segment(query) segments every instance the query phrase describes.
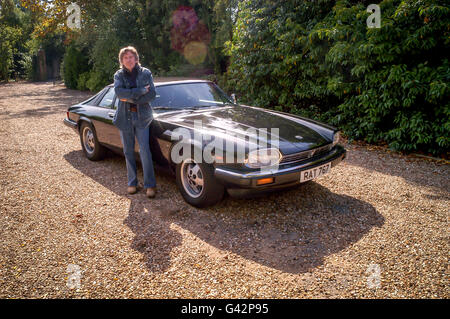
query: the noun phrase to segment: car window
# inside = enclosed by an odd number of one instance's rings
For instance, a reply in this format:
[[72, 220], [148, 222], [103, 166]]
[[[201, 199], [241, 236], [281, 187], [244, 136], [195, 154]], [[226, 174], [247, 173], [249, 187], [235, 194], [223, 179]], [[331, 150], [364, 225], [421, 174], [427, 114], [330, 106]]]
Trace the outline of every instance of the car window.
[[151, 103], [152, 107], [164, 107], [169, 109], [173, 108], [174, 109], [209, 106], [222, 105], [232, 103], [231, 99], [221, 90], [215, 85], [211, 83], [205, 83], [188, 83], [160, 86], [156, 87], [156, 97]]
[[114, 88], [110, 88], [106, 94], [104, 96], [100, 102], [98, 106], [103, 107], [112, 108], [115, 94]]

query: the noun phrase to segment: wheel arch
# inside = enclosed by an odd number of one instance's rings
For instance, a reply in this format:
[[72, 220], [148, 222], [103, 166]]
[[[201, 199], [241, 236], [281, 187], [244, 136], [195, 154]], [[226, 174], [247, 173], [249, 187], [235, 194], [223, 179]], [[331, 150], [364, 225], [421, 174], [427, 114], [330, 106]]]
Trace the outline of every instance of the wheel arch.
[[97, 135], [96, 129], [94, 123], [93, 124], [92, 120], [85, 116], [80, 116], [80, 117], [77, 122], [78, 126], [79, 133], [81, 134], [81, 127], [83, 123], [84, 122], [89, 123], [92, 127], [94, 131], [95, 134]]

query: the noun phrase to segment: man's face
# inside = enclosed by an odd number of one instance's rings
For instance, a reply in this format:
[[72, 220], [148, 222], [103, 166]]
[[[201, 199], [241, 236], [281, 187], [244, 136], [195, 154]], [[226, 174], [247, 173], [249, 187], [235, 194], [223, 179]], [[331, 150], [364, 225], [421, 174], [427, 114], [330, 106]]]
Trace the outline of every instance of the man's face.
[[122, 59], [122, 63], [124, 67], [131, 71], [135, 66], [136, 62], [136, 58], [134, 54], [131, 52], [127, 52], [123, 55]]

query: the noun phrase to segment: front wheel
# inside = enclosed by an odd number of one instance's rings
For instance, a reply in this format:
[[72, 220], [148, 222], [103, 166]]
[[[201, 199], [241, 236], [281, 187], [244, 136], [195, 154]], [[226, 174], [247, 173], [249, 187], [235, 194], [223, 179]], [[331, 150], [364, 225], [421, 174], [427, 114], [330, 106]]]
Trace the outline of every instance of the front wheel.
[[176, 166], [176, 179], [177, 185], [184, 199], [190, 204], [196, 207], [205, 207], [213, 205], [217, 203], [222, 199], [224, 192], [224, 186], [217, 182], [214, 176], [214, 170], [212, 166], [204, 163], [197, 163], [194, 159], [190, 158], [184, 160]]

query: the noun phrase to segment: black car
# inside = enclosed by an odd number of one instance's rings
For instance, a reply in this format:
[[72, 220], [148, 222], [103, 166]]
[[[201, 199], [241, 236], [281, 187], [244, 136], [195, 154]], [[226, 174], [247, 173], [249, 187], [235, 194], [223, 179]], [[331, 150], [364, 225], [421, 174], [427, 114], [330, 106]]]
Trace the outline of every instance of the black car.
[[[346, 150], [338, 144], [339, 133], [336, 128], [313, 120], [282, 112], [239, 104], [211, 81], [190, 80], [189, 81], [155, 82], [156, 98], [151, 102], [154, 118], [150, 126], [150, 143], [153, 159], [159, 166], [166, 166], [175, 172], [177, 185], [184, 198], [189, 204], [199, 207], [213, 205], [222, 199], [225, 189], [232, 196], [250, 195], [290, 187], [323, 175], [345, 158]], [[88, 100], [69, 107], [64, 123], [79, 133], [83, 152], [89, 160], [99, 160], [105, 155], [105, 147], [123, 156], [122, 146], [118, 130], [112, 123], [118, 102], [113, 85], [109, 85]], [[141, 160], [138, 155], [139, 147], [136, 142], [136, 159]], [[205, 162], [204, 154], [209, 156]]]

